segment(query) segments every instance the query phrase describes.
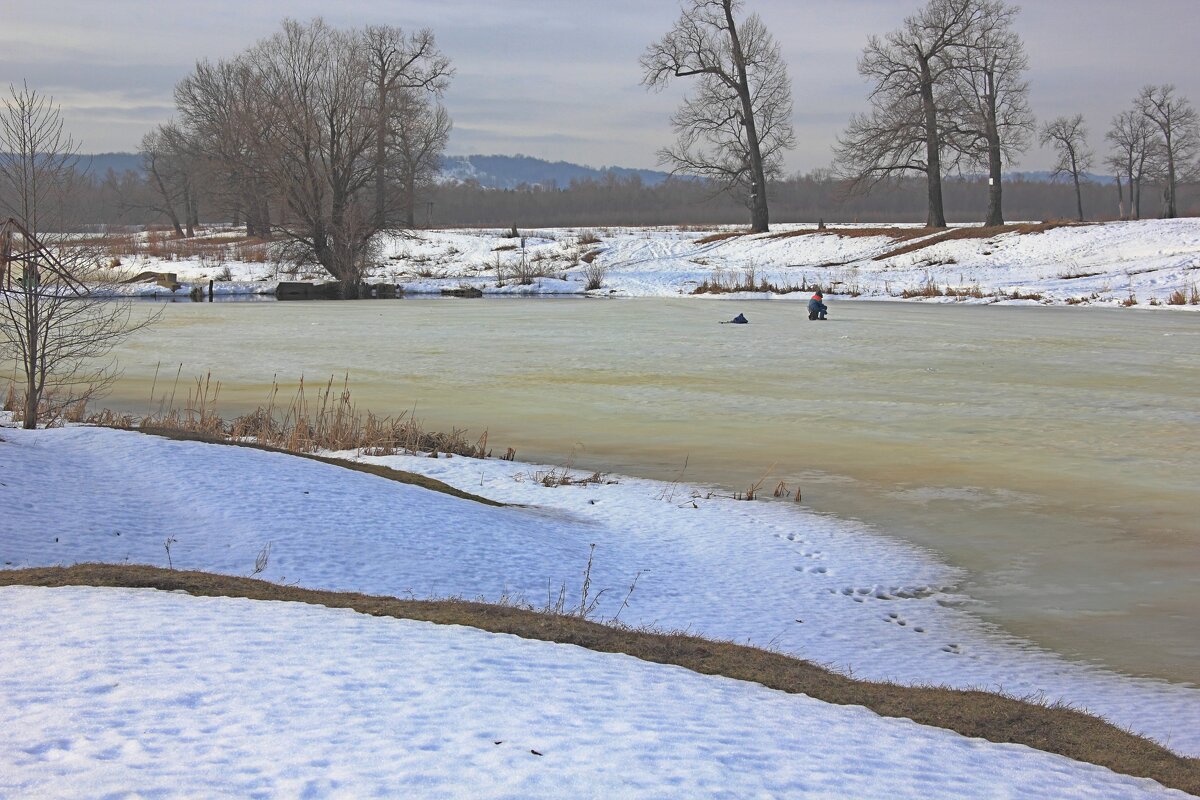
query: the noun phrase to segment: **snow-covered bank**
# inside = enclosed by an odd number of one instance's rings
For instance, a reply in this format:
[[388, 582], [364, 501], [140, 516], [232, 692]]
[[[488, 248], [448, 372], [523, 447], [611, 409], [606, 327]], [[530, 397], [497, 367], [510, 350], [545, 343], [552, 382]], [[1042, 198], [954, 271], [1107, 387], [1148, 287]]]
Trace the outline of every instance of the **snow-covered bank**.
[[741, 682], [563, 645], [296, 604], [192, 597], [140, 590], [0, 588], [0, 615], [8, 623], [0, 644], [0, 713], [0, 795], [47, 798], [89, 796], [388, 797], [743, 797], [860, 798], [1061, 797], [1184, 798], [1154, 783], [1018, 746], [993, 744], [851, 707], [835, 706]]
[[[508, 462], [395, 456], [371, 460], [436, 477], [461, 488], [525, 507], [492, 508], [302, 459], [244, 449], [166, 440], [110, 430], [71, 428], [30, 432], [5, 429], [0, 447], [0, 504], [6, 508], [0, 558], [8, 568], [93, 561], [168, 564], [191, 569], [247, 575], [262, 547], [272, 544], [265, 579], [327, 589], [407, 596], [523, 597], [538, 606], [565, 583], [568, 597], [578, 597], [590, 545], [596, 546], [591, 592], [606, 591], [596, 611], [603, 617], [617, 614], [631, 581], [638, 580], [621, 620], [749, 642], [850, 669], [859, 677], [986, 688], [1071, 702], [1161, 741], [1182, 754], [1200, 755], [1200, 690], [1125, 677], [1100, 668], [1075, 664], [1002, 634], [958, 608], [954, 572], [931, 557], [859, 525], [816, 514], [790, 503], [742, 502], [710, 496], [706, 489], [627, 478], [611, 484], [547, 488], [535, 479], [544, 468]], [[45, 486], [73, 487], [50, 501]]]
[[[469, 286], [490, 294], [585, 294], [588, 269], [601, 271], [601, 288], [589, 294], [609, 296], [674, 296], [690, 294], [701, 282], [717, 280], [741, 285], [752, 271], [756, 279], [782, 287], [831, 286], [835, 294], [870, 299], [902, 299], [906, 293], [921, 301], [990, 303], [1006, 302], [1200, 309], [1200, 218], [1063, 226], [1040, 232], [1005, 232], [986, 238], [952, 239], [891, 256], [892, 252], [939, 238], [911, 228], [895, 227], [896, 235], [860, 235], [864, 226], [839, 225], [821, 233], [806, 225], [776, 225], [769, 234], [714, 238], [735, 229], [690, 230], [626, 228], [530, 230], [523, 240], [508, 239], [498, 230], [419, 231], [409, 236], [385, 238], [380, 262], [370, 273], [370, 280], [400, 284], [409, 293], [435, 293]], [[221, 260], [220, 270], [231, 279], [218, 283], [218, 291], [233, 293], [269, 291], [278, 280], [326, 279], [319, 274], [282, 274], [278, 265]], [[192, 285], [203, 286], [218, 273], [212, 258], [171, 261], [138, 256], [125, 268], [169, 270], [184, 284], [175, 294], [185, 296]], [[134, 294], [162, 294], [164, 290], [143, 286], [128, 289]], [[797, 293], [767, 296], [806, 299], [807, 293]], [[522, 284], [517, 273], [537, 276]], [[837, 230], [857, 231], [857, 235], [840, 235]]]

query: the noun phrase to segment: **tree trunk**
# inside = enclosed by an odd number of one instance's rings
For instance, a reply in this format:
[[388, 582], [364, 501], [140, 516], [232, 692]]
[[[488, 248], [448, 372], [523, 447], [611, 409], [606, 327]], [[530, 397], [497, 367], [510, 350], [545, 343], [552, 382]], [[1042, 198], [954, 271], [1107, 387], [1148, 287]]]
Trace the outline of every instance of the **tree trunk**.
[[937, 125], [937, 111], [933, 95], [933, 82], [927, 57], [919, 56], [921, 71], [921, 96], [925, 119], [926, 139], [928, 211], [926, 226], [930, 228], [942, 228], [946, 227], [943, 203], [940, 160], [940, 144]]
[[751, 233], [761, 233], [769, 231], [769, 213], [766, 191], [766, 181], [751, 94], [748, 81], [745, 58], [733, 16], [733, 0], [722, 0], [731, 47], [737, 73], [738, 93], [742, 108], [742, 123], [746, 131], [751, 184]]
[[382, 70], [376, 87], [379, 106], [376, 111], [377, 115], [375, 137], [375, 229], [384, 230], [386, 219], [386, 172], [385, 168], [387, 133], [388, 102], [386, 78]]
[[1077, 171], [1072, 171], [1077, 202], [1078, 220], [1081, 222], [1085, 221], [1083, 212], [1079, 176]]
[[989, 203], [985, 227], [996, 227], [1005, 225], [1002, 207], [1002, 159], [1001, 144], [997, 121], [996, 96], [994, 75], [989, 71], [986, 76], [987, 84], [985, 115], [986, 138], [988, 147], [989, 169]]
[[1166, 204], [1166, 209], [1165, 218], [1172, 219], [1176, 218], [1177, 214], [1176, 201], [1176, 168], [1172, 144], [1168, 137], [1166, 149], [1168, 173], [1167, 174], [1167, 182], [1165, 194]]
[[1121, 175], [1119, 173], [1115, 176], [1118, 193], [1118, 218], [1122, 220], [1126, 219], [1125, 209], [1124, 194]]
[[186, 229], [186, 238], [192, 238], [195, 234], [195, 225], [194, 221], [195, 215], [193, 193], [191, 189], [190, 182], [185, 182], [184, 189], [184, 214]]
[[415, 176], [413, 170], [409, 170], [405, 186], [405, 202], [404, 206], [406, 226], [411, 230], [416, 228], [415, 219], [415, 194], [416, 190], [415, 181]]
[[42, 357], [39, 346], [40, 340], [38, 334], [40, 318], [39, 298], [36, 293], [36, 266], [26, 266], [34, 270], [34, 286], [25, 288], [26, 295], [25, 299], [26, 329], [27, 344], [25, 356], [26, 389], [24, 402], [23, 429], [32, 430], [37, 428], [38, 409], [40, 397], [40, 389], [38, 381], [39, 368]]

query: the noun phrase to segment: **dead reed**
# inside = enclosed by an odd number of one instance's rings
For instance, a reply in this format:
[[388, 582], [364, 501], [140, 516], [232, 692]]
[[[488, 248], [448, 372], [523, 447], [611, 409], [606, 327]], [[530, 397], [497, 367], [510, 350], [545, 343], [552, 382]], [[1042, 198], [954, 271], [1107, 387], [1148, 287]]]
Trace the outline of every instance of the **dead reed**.
[[799, 292], [818, 291], [833, 293], [833, 286], [824, 286], [818, 282], [810, 283], [806, 275], [802, 276], [799, 284], [783, 284], [770, 281], [764, 276], [760, 277], [753, 266], [740, 273], [727, 273], [722, 270], [716, 270], [693, 289], [691, 294], [723, 294], [743, 292], [766, 293], [781, 295]]
[[[352, 398], [347, 376], [339, 387], [333, 379], [312, 389], [302, 378], [294, 395], [285, 403], [280, 401], [280, 385], [274, 380], [266, 403], [250, 413], [226, 422], [217, 409], [221, 385], [209, 375], [199, 378], [188, 387], [186, 400], [181, 408], [177, 405], [178, 373], [175, 384], [158, 402], [158, 408], [136, 420], [136, 427], [160, 431], [173, 431], [235, 441], [252, 440], [268, 447], [294, 453], [357, 450], [369, 455], [391, 455], [402, 453], [450, 454], [481, 458], [491, 456], [486, 430], [475, 442], [467, 439], [467, 430], [455, 428], [448, 433], [428, 431], [409, 411], [396, 416], [381, 416], [359, 410]], [[125, 428], [135, 427], [135, 418], [106, 410], [84, 417], [91, 424]]]

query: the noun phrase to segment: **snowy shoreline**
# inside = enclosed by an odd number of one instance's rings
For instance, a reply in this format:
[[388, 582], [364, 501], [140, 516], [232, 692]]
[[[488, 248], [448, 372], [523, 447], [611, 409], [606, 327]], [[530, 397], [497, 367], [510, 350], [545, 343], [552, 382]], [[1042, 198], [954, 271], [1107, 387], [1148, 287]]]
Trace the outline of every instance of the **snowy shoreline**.
[[[315, 588], [404, 596], [525, 597], [534, 603], [561, 584], [577, 596], [590, 544], [597, 545], [592, 591], [608, 590], [596, 614], [612, 617], [631, 579], [642, 574], [622, 621], [773, 647], [868, 679], [977, 688], [1070, 703], [1156, 739], [1182, 754], [1200, 755], [1200, 688], [1122, 675], [1047, 652], [979, 620], [961, 607], [969, 599], [956, 594], [957, 572], [926, 553], [870, 528], [783, 503], [748, 503], [714, 496], [703, 488], [615, 476], [616, 483], [547, 488], [533, 478], [546, 467], [503, 461], [397, 455], [362, 459], [415, 472], [514, 506], [495, 509], [289, 456], [101, 429], [76, 427], [32, 432], [4, 429], [0, 453], [6, 477], [0, 496], [11, 509], [2, 558], [8, 568], [91, 561], [166, 565], [165, 538], [175, 567], [246, 575], [263, 545], [272, 543], [270, 565], [261, 578]], [[49, 506], [21, 501], [44, 485], [70, 485], [78, 489]], [[162, 502], [163, 492], [186, 486], [186, 497], [219, 498], [219, 502]]]
[[[834, 225], [822, 232], [810, 225], [776, 225], [770, 234], [742, 235], [734, 227], [694, 230], [621, 228], [528, 230], [520, 240], [508, 239], [503, 231], [474, 229], [423, 231], [383, 238], [376, 266], [368, 271], [367, 281], [398, 285], [406, 294], [422, 296], [469, 288], [490, 296], [580, 295], [622, 297], [680, 297], [807, 300], [806, 286], [821, 285], [831, 298], [974, 304], [1069, 305], [1200, 311], [1200, 218], [1061, 226], [1040, 232], [1002, 232], [988, 238], [943, 238], [943, 232], [925, 232], [902, 226]], [[175, 293], [154, 285], [124, 285], [112, 290], [121, 295], [186, 298], [193, 287], [206, 291], [211, 278], [219, 295], [271, 294], [279, 281], [326, 281], [319, 271], [284, 272], [277, 264], [227, 260], [218, 254], [201, 258], [132, 257], [121, 265], [125, 272], [156, 271], [174, 273], [181, 286]], [[692, 295], [703, 282], [743, 285], [751, 278], [795, 291], [785, 294], [746, 291], [717, 295]], [[600, 290], [586, 290], [587, 271], [602, 273]], [[227, 233], [217, 230], [205, 235], [214, 246]], [[958, 226], [950, 232], [969, 230], [972, 226]]]

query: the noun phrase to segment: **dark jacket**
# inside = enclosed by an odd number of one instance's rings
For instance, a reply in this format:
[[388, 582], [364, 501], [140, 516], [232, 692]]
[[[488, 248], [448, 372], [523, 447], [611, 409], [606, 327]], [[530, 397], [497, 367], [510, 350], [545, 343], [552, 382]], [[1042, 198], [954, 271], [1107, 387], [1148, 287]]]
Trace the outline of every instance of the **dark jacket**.
[[827, 306], [823, 303], [821, 298], [814, 296], [809, 300], [807, 308], [810, 313], [819, 313], [827, 311]]

